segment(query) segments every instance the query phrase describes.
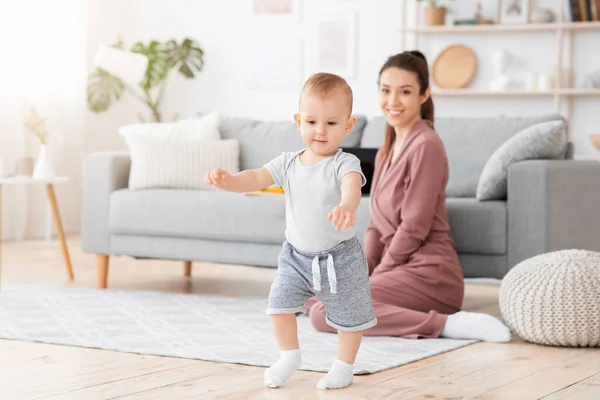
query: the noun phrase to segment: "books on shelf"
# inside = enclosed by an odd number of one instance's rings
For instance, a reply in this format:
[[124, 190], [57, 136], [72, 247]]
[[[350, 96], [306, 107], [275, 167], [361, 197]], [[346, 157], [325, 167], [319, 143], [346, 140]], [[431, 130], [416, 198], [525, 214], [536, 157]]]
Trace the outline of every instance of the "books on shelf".
[[600, 21], [600, 0], [568, 0], [565, 2], [566, 6], [566, 11], [565, 20], [572, 22], [583, 22]]
[[487, 25], [491, 25], [496, 23], [492, 20], [488, 19], [466, 19], [462, 20], [455, 20], [453, 24], [455, 26], [468, 26]]

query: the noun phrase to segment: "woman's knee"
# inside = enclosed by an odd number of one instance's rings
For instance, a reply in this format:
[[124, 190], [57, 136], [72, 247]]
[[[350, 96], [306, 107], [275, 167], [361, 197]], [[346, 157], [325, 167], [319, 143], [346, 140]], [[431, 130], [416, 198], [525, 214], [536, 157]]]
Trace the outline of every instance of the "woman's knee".
[[378, 275], [374, 277], [371, 277], [370, 282], [370, 288], [371, 296], [373, 300], [380, 301], [385, 303], [389, 301], [389, 294], [391, 283], [388, 278], [388, 280]]
[[312, 325], [317, 331], [326, 332], [330, 332], [335, 330], [326, 323], [326, 311], [324, 306], [322, 302], [318, 302], [313, 305], [309, 311], [309, 317]]
[[315, 304], [319, 302], [319, 300], [316, 296], [312, 296], [314, 297], [310, 297], [304, 304], [304, 307], [307, 315], [310, 315], [310, 311]]

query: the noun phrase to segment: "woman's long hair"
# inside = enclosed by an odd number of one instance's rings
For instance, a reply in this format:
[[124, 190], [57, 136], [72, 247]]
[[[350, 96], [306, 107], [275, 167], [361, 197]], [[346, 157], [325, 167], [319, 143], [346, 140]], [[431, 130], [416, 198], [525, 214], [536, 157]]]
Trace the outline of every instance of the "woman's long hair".
[[[429, 70], [426, 58], [420, 51], [414, 50], [394, 55], [388, 58], [380, 70], [379, 77], [388, 68], [394, 67], [415, 73], [419, 81], [420, 93], [422, 96], [429, 87]], [[380, 153], [384, 160], [387, 159], [395, 139], [395, 129], [390, 125], [386, 123], [384, 144]], [[433, 126], [434, 119], [434, 104], [430, 95], [425, 103], [421, 105], [421, 118], [430, 121]]]

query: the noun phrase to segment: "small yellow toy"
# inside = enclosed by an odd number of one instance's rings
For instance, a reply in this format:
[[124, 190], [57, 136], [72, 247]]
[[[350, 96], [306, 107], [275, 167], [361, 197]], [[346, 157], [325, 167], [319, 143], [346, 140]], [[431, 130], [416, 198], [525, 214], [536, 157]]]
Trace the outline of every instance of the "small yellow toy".
[[253, 195], [263, 195], [278, 194], [282, 194], [284, 193], [284, 189], [282, 187], [273, 185], [269, 187], [262, 189], [258, 191], [248, 193], [246, 194]]
[[262, 190], [265, 191], [269, 193], [284, 193], [284, 191], [283, 187], [273, 185], [273, 186], [268, 187], [265, 189]]

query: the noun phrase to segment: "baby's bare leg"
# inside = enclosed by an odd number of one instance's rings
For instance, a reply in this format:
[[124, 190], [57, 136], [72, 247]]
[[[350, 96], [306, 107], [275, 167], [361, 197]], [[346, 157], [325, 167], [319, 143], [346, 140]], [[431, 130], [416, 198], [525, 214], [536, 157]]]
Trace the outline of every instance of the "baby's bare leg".
[[281, 351], [280, 357], [278, 361], [265, 371], [265, 385], [269, 387], [278, 387], [282, 385], [301, 364], [301, 357], [298, 340], [297, 329], [297, 322], [295, 314], [273, 314], [271, 317], [271, 323], [275, 339]]
[[299, 347], [297, 328], [297, 318], [295, 314], [274, 314], [270, 316], [273, 333], [276, 341], [281, 351], [298, 349]]
[[363, 333], [362, 331], [354, 332], [350, 332], [338, 330], [338, 354], [337, 358], [333, 363], [327, 375], [318, 382], [317, 388], [322, 389], [338, 389], [346, 387], [352, 383], [353, 379], [353, 366], [356, 356], [361, 344]]
[[339, 341], [338, 344], [338, 358], [339, 360], [349, 364], [353, 364], [355, 360], [356, 356], [361, 344], [363, 333], [362, 331], [355, 332], [351, 332], [341, 331], [338, 330]]

